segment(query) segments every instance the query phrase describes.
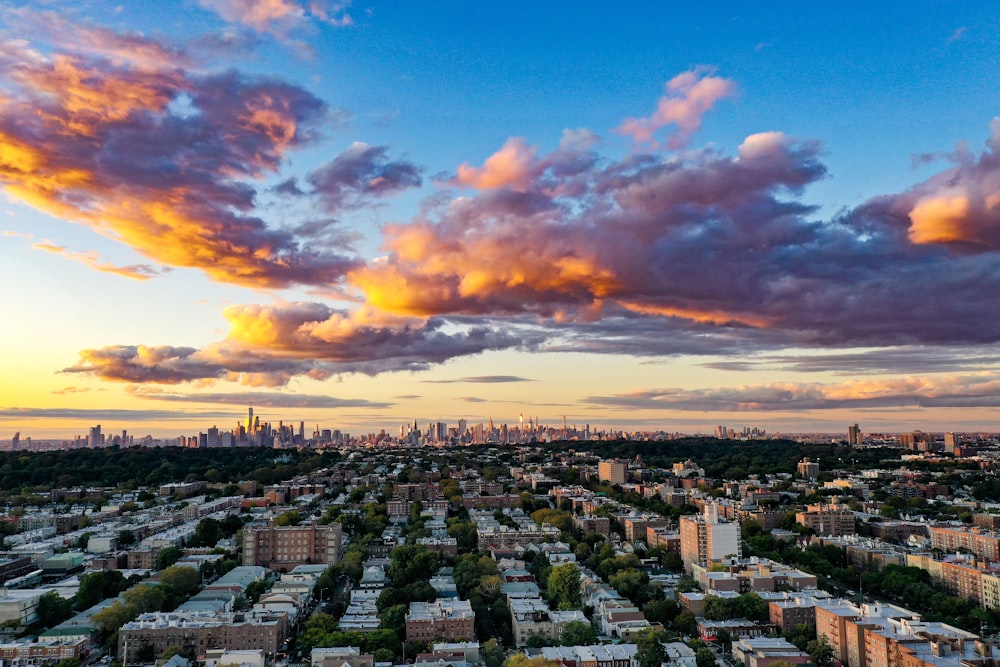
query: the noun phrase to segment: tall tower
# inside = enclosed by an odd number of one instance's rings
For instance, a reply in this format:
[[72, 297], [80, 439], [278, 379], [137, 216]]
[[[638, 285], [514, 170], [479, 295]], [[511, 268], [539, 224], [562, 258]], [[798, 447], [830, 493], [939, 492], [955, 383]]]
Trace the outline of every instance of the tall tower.
[[862, 441], [859, 425], [855, 424], [848, 427], [848, 445], [860, 445]]
[[248, 409], [248, 415], [246, 423], [246, 431], [249, 433], [253, 433], [254, 429], [254, 415], [252, 405]]

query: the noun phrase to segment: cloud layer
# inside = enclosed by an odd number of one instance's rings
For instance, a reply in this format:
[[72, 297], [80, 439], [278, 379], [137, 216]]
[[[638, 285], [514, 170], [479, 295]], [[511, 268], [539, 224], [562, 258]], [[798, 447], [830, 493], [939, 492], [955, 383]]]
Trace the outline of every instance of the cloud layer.
[[985, 408], [1000, 407], [1000, 375], [991, 372], [973, 375], [966, 375], [863, 380], [834, 384], [802, 383], [771, 383], [748, 386], [694, 390], [679, 388], [647, 390], [607, 396], [592, 396], [583, 401], [590, 405], [625, 410], [671, 410], [717, 412], [824, 410], [842, 408], [930, 407]]
[[[11, 30], [47, 36], [37, 45], [18, 38], [0, 42], [0, 186], [12, 198], [120, 241], [150, 260], [150, 264], [113, 266], [91, 251], [74, 252], [53, 241], [34, 246], [130, 278], [145, 279], [165, 267], [195, 268], [216, 281], [272, 291], [301, 286], [356, 299], [349, 309], [315, 301], [232, 306], [223, 313], [229, 329], [224, 339], [198, 348], [134, 343], [87, 349], [67, 371], [119, 382], [169, 384], [233, 381], [252, 386], [281, 386], [297, 375], [321, 379], [345, 373], [415, 371], [484, 351], [514, 349], [661, 357], [680, 354], [730, 356], [714, 367], [744, 370], [757, 363], [805, 372], [865, 368], [864, 352], [814, 359], [774, 353], [794, 348], [875, 348], [901, 351], [882, 355], [884, 371], [906, 368], [939, 351], [1000, 342], [1000, 186], [1000, 120], [994, 120], [984, 151], [956, 150], [937, 174], [899, 193], [887, 193], [825, 220], [806, 197], [808, 187], [828, 177], [821, 143], [769, 130], [750, 134], [735, 148], [692, 148], [705, 114], [738, 92], [736, 83], [702, 66], [672, 77], [650, 116], [625, 119], [613, 132], [633, 139], [632, 152], [615, 158], [599, 153], [600, 136], [587, 128], [566, 129], [556, 149], [547, 153], [524, 137], [509, 137], [492, 155], [472, 157], [439, 178], [417, 214], [382, 226], [382, 257], [365, 260], [354, 250], [358, 235], [341, 218], [425, 184], [425, 168], [395, 147], [353, 142], [297, 174], [284, 173], [295, 154], [320, 147], [343, 114], [299, 84], [211, 68], [197, 55], [207, 42], [174, 44], [21, 9], [0, 14]], [[851, 387], [790, 384], [693, 393], [676, 390], [594, 399], [601, 404], [739, 406], [829, 406], [849, 403]], [[319, 23], [347, 24], [346, 6], [291, 0], [200, 0], [225, 20], [282, 40]], [[988, 400], [974, 392], [993, 386], [964, 376], [944, 393], [904, 381], [864, 397], [865, 404], [922, 405]], [[476, 376], [456, 382], [524, 382], [517, 376]], [[265, 219], [266, 202], [284, 207], [281, 225]], [[966, 360], [969, 369], [989, 362]]]
[[320, 380], [347, 373], [375, 374], [398, 371], [420, 371], [447, 360], [494, 350], [515, 348], [526, 349], [539, 343], [534, 339], [486, 326], [466, 326], [435, 318], [424, 321], [386, 318], [366, 308], [347, 313], [316, 302], [279, 304], [271, 306], [252, 305], [228, 307], [224, 312], [230, 328], [226, 339], [203, 349], [164, 346], [118, 345], [80, 351], [80, 362], [63, 372], [80, 373], [120, 382], [166, 384], [225, 379], [253, 386], [282, 386], [298, 374]]
[[[258, 181], [277, 172], [293, 150], [315, 144], [338, 113], [303, 88], [275, 79], [250, 76], [234, 71], [204, 72], [192, 67], [190, 55], [147, 38], [132, 36], [84, 25], [77, 31], [59, 16], [21, 12], [7, 14], [15, 25], [51, 23], [50, 39], [59, 45], [46, 54], [14, 39], [0, 43], [0, 157], [0, 183], [9, 196], [58, 217], [86, 225], [129, 246], [159, 264], [200, 269], [215, 280], [254, 287], [283, 288], [294, 284], [327, 285], [337, 282], [347, 270], [359, 265], [348, 240], [320, 245], [292, 230], [270, 225], [256, 214]], [[381, 147], [357, 153], [350, 150], [318, 173], [316, 186], [329, 214], [339, 203], [358, 205], [420, 182], [412, 165], [388, 162]], [[321, 176], [351, 158], [354, 172]]]

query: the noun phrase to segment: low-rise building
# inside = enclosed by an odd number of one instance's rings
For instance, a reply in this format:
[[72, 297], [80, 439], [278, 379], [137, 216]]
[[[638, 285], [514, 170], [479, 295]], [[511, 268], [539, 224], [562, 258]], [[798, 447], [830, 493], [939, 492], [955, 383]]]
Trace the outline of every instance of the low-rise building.
[[811, 662], [810, 656], [783, 638], [759, 637], [742, 637], [732, 642], [732, 654], [735, 659], [742, 663], [744, 667], [766, 667], [778, 662], [800, 665]]
[[122, 626], [119, 632], [119, 655], [124, 664], [136, 662], [145, 647], [151, 647], [155, 656], [172, 646], [179, 646], [182, 650], [195, 654], [201, 654], [210, 649], [243, 650], [260, 650], [266, 653], [276, 653], [284, 641], [288, 631], [288, 620], [287, 615], [255, 612], [237, 613], [214, 613], [208, 612], [170, 613], [143, 613], [137, 619]]
[[431, 602], [411, 602], [405, 623], [407, 642], [413, 641], [428, 642], [436, 640], [457, 641], [475, 641], [475, 615], [468, 601], [450, 599]]

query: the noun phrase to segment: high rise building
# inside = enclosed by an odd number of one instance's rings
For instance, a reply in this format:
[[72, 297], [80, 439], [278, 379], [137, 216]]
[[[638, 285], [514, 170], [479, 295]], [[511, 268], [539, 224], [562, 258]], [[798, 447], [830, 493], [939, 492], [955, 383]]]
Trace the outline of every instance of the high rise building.
[[944, 435], [944, 451], [948, 453], [954, 454], [957, 444], [957, 440], [954, 432], [945, 432]]
[[862, 444], [862, 438], [859, 426], [858, 424], [854, 424], [848, 427], [847, 441], [849, 445], [858, 445]]
[[818, 478], [819, 470], [819, 461], [811, 461], [808, 457], [804, 457], [803, 460], [798, 463], [797, 468], [798, 475], [805, 480], [814, 481]]
[[693, 564], [707, 565], [722, 560], [727, 557], [737, 557], [741, 556], [740, 527], [739, 522], [732, 522], [719, 518], [717, 505], [712, 503], [705, 506], [703, 515], [682, 516], [680, 522], [680, 541], [681, 555], [686, 571], [690, 572]]
[[620, 485], [625, 483], [626, 469], [626, 463], [615, 461], [601, 461], [598, 465], [598, 473], [600, 481]]
[[101, 430], [101, 425], [96, 425], [90, 429], [88, 440], [88, 445], [91, 447], [97, 447], [103, 445], [104, 439]]

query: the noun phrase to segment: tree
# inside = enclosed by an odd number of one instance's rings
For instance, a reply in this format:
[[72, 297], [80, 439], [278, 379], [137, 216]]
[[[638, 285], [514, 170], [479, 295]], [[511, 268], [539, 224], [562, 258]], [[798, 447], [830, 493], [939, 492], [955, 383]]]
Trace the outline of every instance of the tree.
[[816, 630], [814, 625], [806, 623], [799, 624], [785, 633], [785, 638], [801, 650], [804, 650], [810, 641], [816, 639]]
[[405, 618], [408, 611], [408, 605], [404, 604], [396, 604], [385, 609], [380, 615], [380, 621], [381, 627], [397, 633], [401, 637], [405, 632]]
[[183, 555], [183, 551], [180, 547], [172, 546], [163, 549], [157, 556], [155, 560], [154, 566], [156, 570], [163, 570], [177, 562]]
[[201, 576], [199, 571], [193, 567], [173, 565], [167, 568], [160, 573], [159, 580], [161, 584], [168, 585], [174, 588], [178, 594], [185, 597], [193, 593], [199, 586], [201, 582]]
[[184, 649], [180, 646], [176, 645], [172, 645], [164, 649], [157, 658], [159, 660], [168, 661], [173, 657], [177, 655], [184, 655]]
[[323, 612], [315, 612], [306, 622], [297, 639], [297, 646], [304, 652], [309, 652], [315, 647], [331, 645], [328, 638], [335, 632], [337, 623], [333, 617]]
[[621, 595], [635, 602], [640, 603], [647, 599], [650, 593], [649, 586], [649, 575], [639, 569], [631, 568], [619, 572], [608, 579], [608, 583]]
[[504, 664], [504, 667], [559, 667], [558, 663], [546, 659], [542, 656], [531, 658], [520, 652], [509, 657]]
[[596, 643], [596, 632], [592, 624], [581, 621], [571, 621], [564, 626], [559, 639], [560, 645], [567, 646], [587, 646]]
[[426, 547], [415, 545], [400, 545], [393, 550], [389, 572], [395, 586], [400, 588], [417, 581], [427, 581], [437, 570], [439, 566], [439, 558], [437, 554], [426, 549]]
[[663, 567], [673, 572], [679, 572], [683, 571], [683, 561], [679, 553], [674, 551], [667, 551], [663, 556], [661, 560]]
[[142, 613], [158, 611], [162, 611], [165, 607], [167, 595], [163, 588], [159, 586], [142, 585], [138, 585], [126, 591], [123, 595], [125, 605], [131, 609], [133, 613], [132, 618]]
[[662, 642], [664, 634], [662, 630], [652, 629], [641, 631], [637, 638], [637, 648], [636, 657], [639, 667], [660, 667], [667, 659], [667, 654]]
[[125, 624], [134, 619], [136, 616], [135, 610], [128, 605], [116, 600], [110, 606], [94, 615], [91, 620], [98, 629], [105, 633], [115, 632]]
[[829, 667], [833, 662], [834, 649], [825, 635], [819, 635], [816, 639], [807, 643], [806, 650], [817, 667]]
[[659, 623], [665, 626], [670, 624], [677, 616], [680, 610], [676, 600], [660, 599], [662, 600], [651, 600], [642, 608], [642, 612], [651, 623]]
[[504, 649], [500, 645], [495, 638], [491, 638], [483, 645], [482, 652], [482, 659], [487, 667], [502, 667], [504, 661], [506, 656]]
[[401, 654], [402, 650], [402, 645], [398, 638], [397, 633], [393, 630], [383, 629], [367, 633], [364, 637], [364, 644], [363, 648], [370, 654], [382, 649], [390, 651], [394, 657]]
[[695, 655], [696, 663], [697, 667], [716, 667], [717, 663], [714, 653], [709, 648], [700, 648], [696, 650]]
[[207, 547], [214, 547], [222, 536], [222, 527], [219, 521], [210, 517], [206, 517], [197, 524], [195, 531], [195, 539], [201, 545]]
[[40, 625], [50, 628], [69, 618], [72, 614], [72, 604], [70, 600], [64, 599], [54, 591], [51, 591], [46, 593], [39, 598], [37, 610]]
[[303, 518], [300, 512], [296, 510], [290, 510], [282, 514], [275, 518], [274, 523], [275, 526], [295, 526], [300, 524]]
[[256, 603], [262, 594], [266, 593], [268, 589], [268, 584], [264, 581], [257, 580], [250, 583], [245, 590], [245, 594], [248, 600], [252, 603]]
[[395, 662], [396, 654], [392, 650], [385, 648], [380, 648], [373, 651], [371, 651], [375, 662]]
[[683, 575], [678, 579], [677, 591], [682, 593], [687, 592], [696, 592], [700, 590], [700, 588], [696, 580], [687, 575]]
[[703, 615], [706, 619], [716, 621], [727, 620], [733, 618], [732, 607], [729, 600], [713, 595], [706, 596]]
[[683, 634], [690, 635], [694, 634], [697, 629], [697, 623], [696, 618], [690, 611], [681, 611], [675, 618], [673, 624], [675, 629]]
[[581, 603], [580, 569], [575, 563], [569, 562], [554, 567], [548, 575], [548, 597], [550, 602], [560, 609], [580, 609]]
[[76, 606], [78, 610], [85, 610], [104, 599], [118, 595], [127, 585], [121, 572], [115, 570], [90, 572], [80, 578], [80, 585], [76, 597]]

